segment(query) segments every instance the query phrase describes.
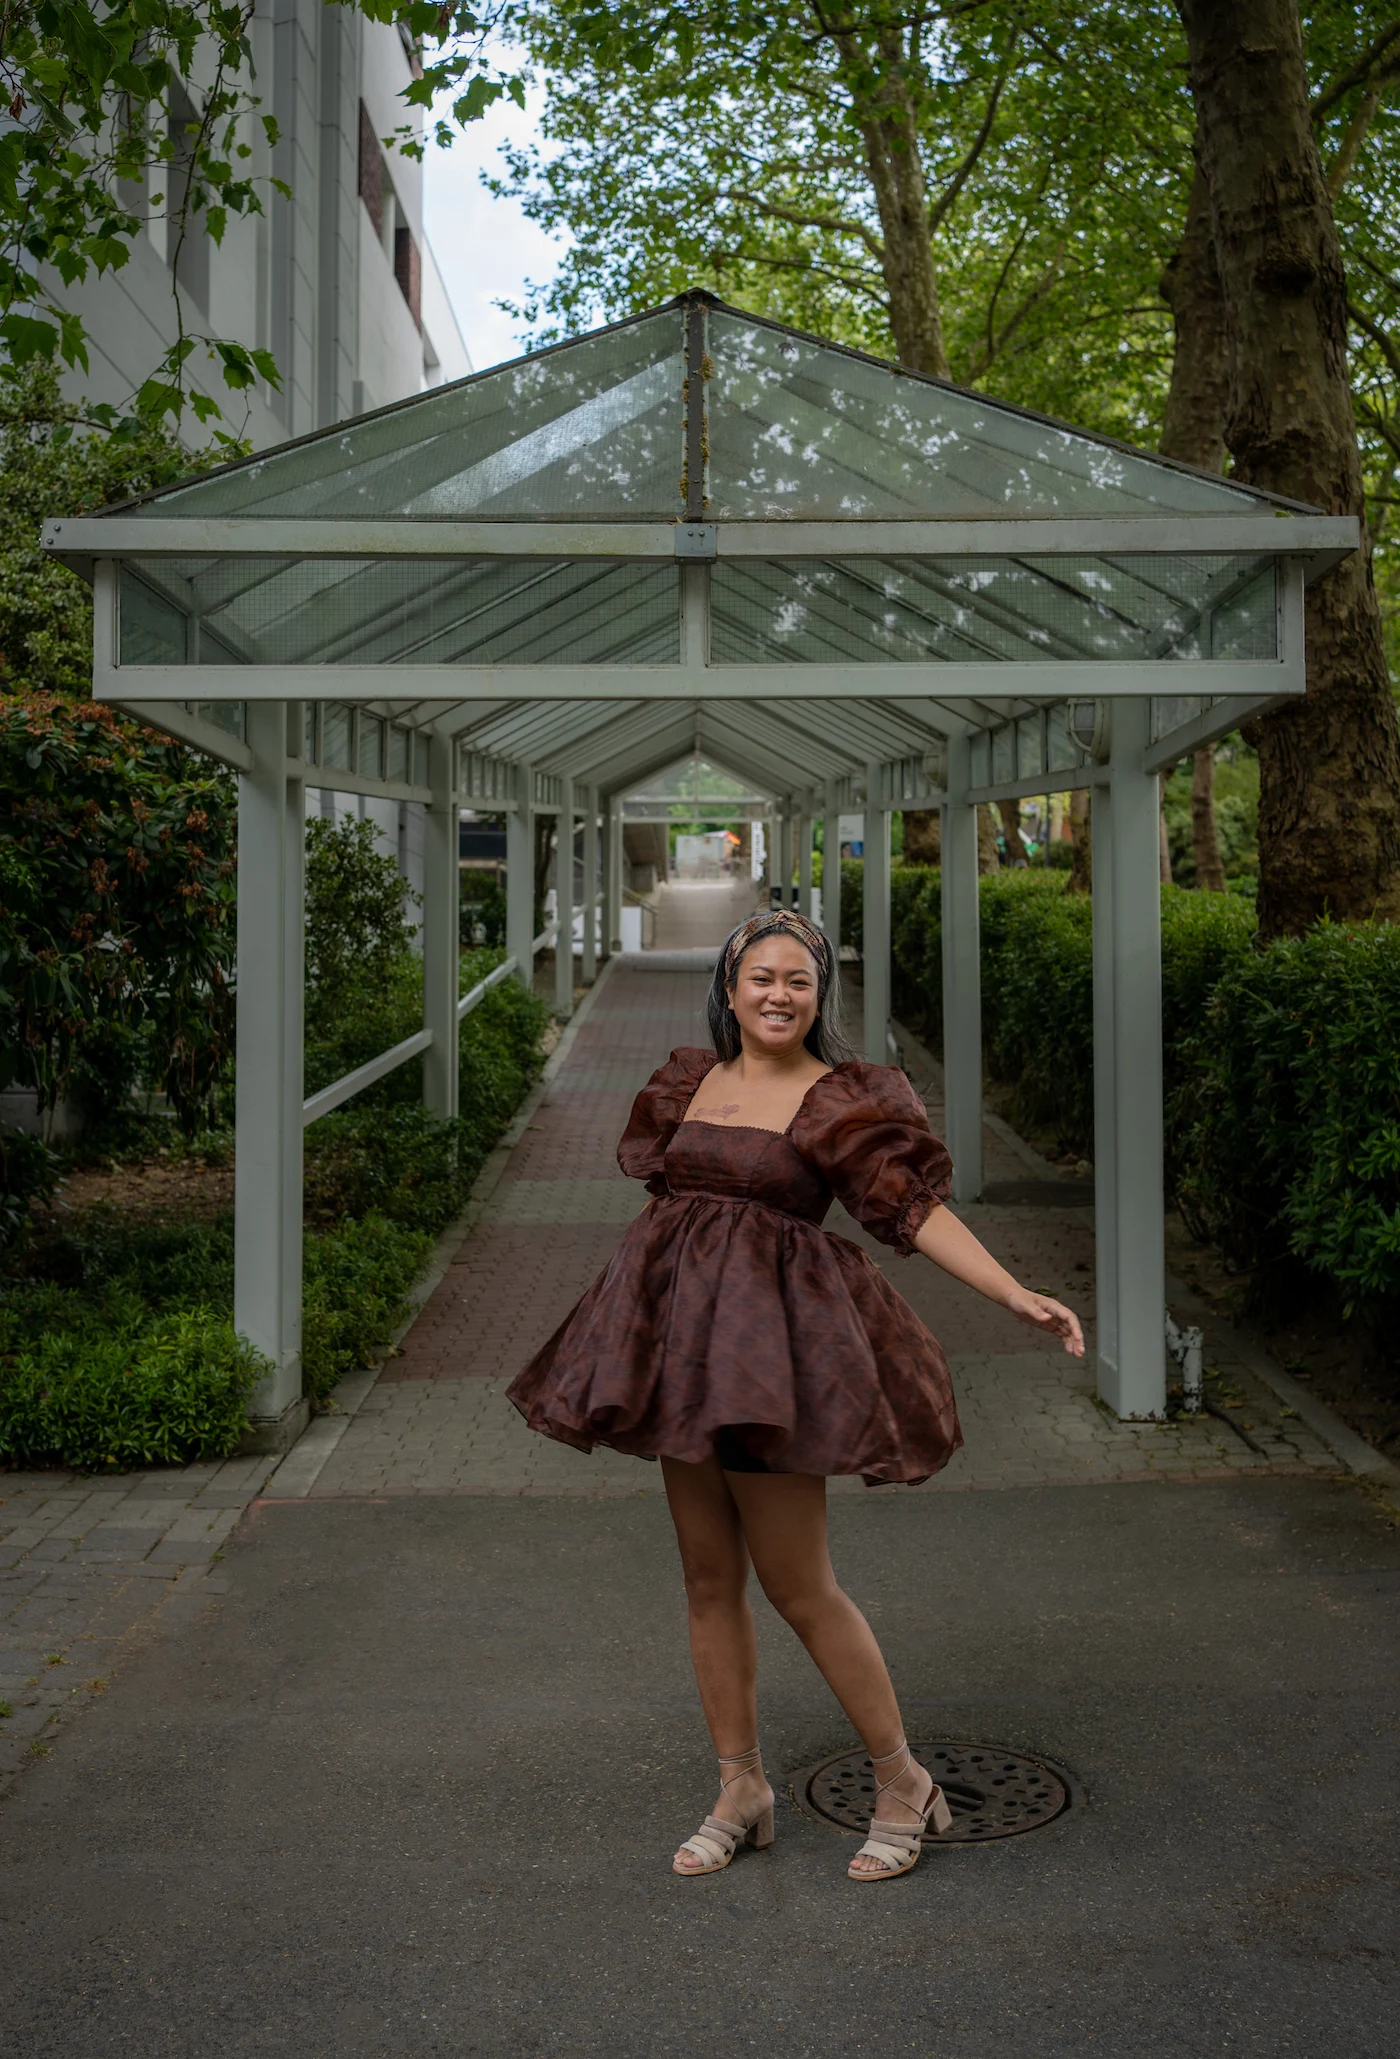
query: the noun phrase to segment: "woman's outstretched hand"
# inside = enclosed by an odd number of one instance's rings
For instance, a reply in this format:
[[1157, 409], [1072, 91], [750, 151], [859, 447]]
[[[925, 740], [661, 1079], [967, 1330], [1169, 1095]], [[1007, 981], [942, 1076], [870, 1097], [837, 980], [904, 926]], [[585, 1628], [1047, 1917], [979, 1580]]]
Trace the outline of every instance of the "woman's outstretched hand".
[[1018, 1286], [1013, 1289], [1005, 1304], [1011, 1314], [1033, 1328], [1059, 1336], [1063, 1340], [1065, 1351], [1077, 1357], [1083, 1357], [1084, 1344], [1080, 1320], [1069, 1308], [1048, 1297]]

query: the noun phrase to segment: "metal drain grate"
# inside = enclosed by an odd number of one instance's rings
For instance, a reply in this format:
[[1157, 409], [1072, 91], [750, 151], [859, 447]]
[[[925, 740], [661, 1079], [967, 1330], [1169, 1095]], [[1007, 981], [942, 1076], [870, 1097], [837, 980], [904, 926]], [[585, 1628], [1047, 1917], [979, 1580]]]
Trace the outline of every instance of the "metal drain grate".
[[[941, 1838], [930, 1834], [925, 1841], [932, 1844], [981, 1843], [1041, 1828], [1065, 1810], [1071, 1799], [1070, 1775], [1037, 1759], [989, 1745], [942, 1741], [911, 1744], [911, 1751], [943, 1789], [953, 1817], [951, 1828]], [[824, 1762], [794, 1782], [798, 1802], [844, 1829], [866, 1834], [874, 1801], [875, 1781], [869, 1757], [855, 1750]]]

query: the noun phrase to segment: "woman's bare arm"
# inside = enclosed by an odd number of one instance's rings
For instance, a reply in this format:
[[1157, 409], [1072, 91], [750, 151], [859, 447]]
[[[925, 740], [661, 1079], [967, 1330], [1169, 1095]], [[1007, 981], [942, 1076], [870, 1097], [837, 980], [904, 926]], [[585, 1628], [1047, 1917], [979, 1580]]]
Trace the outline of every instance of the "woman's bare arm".
[[1084, 1345], [1080, 1322], [1071, 1310], [1054, 1300], [1022, 1287], [990, 1254], [963, 1223], [944, 1206], [934, 1206], [915, 1240], [915, 1248], [946, 1272], [1007, 1309], [1016, 1318], [1037, 1329], [1060, 1336], [1068, 1353], [1082, 1357]]

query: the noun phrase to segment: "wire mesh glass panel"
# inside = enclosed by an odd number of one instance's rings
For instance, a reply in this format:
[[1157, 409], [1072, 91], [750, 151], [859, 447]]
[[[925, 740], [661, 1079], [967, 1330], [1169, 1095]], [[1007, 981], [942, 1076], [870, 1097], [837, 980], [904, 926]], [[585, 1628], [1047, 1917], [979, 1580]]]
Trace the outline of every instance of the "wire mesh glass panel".
[[[142, 562], [143, 579], [130, 643], [124, 598], [120, 649], [123, 663], [184, 663], [184, 644], [160, 646], [148, 626], [154, 604], [178, 619], [172, 602], [160, 600], [163, 582], [187, 596], [201, 623], [198, 663], [227, 662], [230, 648], [247, 663], [296, 665], [590, 662], [673, 662], [679, 657], [680, 591], [676, 566], [616, 561], [208, 558]], [[216, 631], [223, 649], [206, 651], [205, 623]]]
[[407, 778], [409, 753], [409, 734], [403, 729], [394, 725], [389, 727], [387, 745], [386, 776], [392, 780], [403, 780]]
[[358, 771], [367, 777], [380, 778], [384, 777], [384, 724], [382, 720], [362, 710], [359, 717], [358, 742]]
[[680, 512], [679, 482], [682, 466], [683, 314], [667, 310], [482, 374], [304, 439], [158, 495], [130, 512], [152, 517], [409, 518], [578, 516], [669, 519]]
[[991, 742], [991, 779], [997, 783], [1015, 780], [1016, 776], [1014, 725], [1007, 724], [993, 732]]
[[154, 665], [185, 664], [188, 650], [188, 619], [184, 610], [172, 599], [162, 596], [123, 566], [120, 580], [121, 662], [127, 664]]
[[322, 721], [322, 751], [321, 762], [328, 768], [351, 770], [351, 710], [342, 703], [328, 703], [324, 705]]
[[187, 703], [190, 712], [239, 740], [244, 739], [246, 722], [246, 704], [242, 702], [209, 701]]
[[[1273, 563], [1239, 556], [1087, 557], [874, 560], [720, 561], [712, 572], [711, 652], [715, 662], [995, 662], [1058, 659], [1068, 662], [1193, 659], [1241, 655], [1245, 618], [1252, 622], [1250, 657], [1277, 656]], [[1223, 594], [1241, 617], [1229, 653], [1218, 650], [1211, 610]]]
[[1245, 659], [1275, 656], [1277, 652], [1276, 585], [1274, 569], [1271, 564], [1264, 574], [1243, 584], [1240, 591], [1222, 599], [1214, 608], [1211, 620], [1211, 655], [1218, 658]]
[[1045, 770], [1041, 717], [1037, 714], [1019, 720], [1016, 725], [1016, 775], [1018, 779], [1039, 777]]
[[712, 518], [963, 516], [997, 514], [1231, 512], [1261, 505], [1246, 489], [1177, 468], [1016, 410], [733, 314], [712, 312], [708, 319], [708, 346], [714, 372], [707, 385], [710, 508]]
[[1059, 770], [1075, 770], [1080, 762], [1080, 753], [1069, 733], [1066, 707], [1057, 704], [1049, 708], [1047, 716], [1047, 768]]

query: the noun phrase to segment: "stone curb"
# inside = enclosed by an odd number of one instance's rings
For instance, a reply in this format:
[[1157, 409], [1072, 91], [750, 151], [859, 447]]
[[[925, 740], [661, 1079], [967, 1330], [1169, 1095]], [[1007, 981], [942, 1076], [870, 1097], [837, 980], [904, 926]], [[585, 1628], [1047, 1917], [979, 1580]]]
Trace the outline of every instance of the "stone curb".
[[331, 1392], [328, 1411], [316, 1416], [277, 1466], [257, 1499], [305, 1499], [376, 1383], [383, 1367], [412, 1327], [491, 1200], [513, 1152], [572, 1047], [577, 1032], [618, 961], [612, 955], [604, 961], [591, 988], [582, 999], [545, 1064], [541, 1074], [482, 1167], [460, 1214], [439, 1237], [427, 1269], [406, 1296], [410, 1310], [376, 1365], [347, 1374]]

